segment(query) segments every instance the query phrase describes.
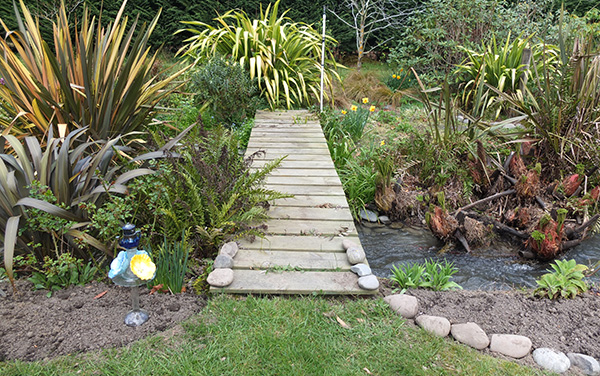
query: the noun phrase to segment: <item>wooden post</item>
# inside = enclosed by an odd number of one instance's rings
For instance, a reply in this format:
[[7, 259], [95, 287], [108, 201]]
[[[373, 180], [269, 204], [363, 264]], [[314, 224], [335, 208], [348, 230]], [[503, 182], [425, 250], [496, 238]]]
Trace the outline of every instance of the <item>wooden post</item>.
[[532, 53], [531, 49], [527, 48], [526, 47], [523, 51], [521, 61], [521, 65], [522, 67], [520, 69], [523, 73], [520, 78], [520, 83], [519, 87], [522, 92], [523, 92], [526, 86], [528, 78], [527, 73], [528, 69], [529, 70]]

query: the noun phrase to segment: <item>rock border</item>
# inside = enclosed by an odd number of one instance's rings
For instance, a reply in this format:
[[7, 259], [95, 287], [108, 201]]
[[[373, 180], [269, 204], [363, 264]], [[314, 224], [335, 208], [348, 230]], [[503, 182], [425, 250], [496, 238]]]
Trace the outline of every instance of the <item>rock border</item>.
[[394, 311], [405, 319], [414, 321], [416, 325], [429, 332], [440, 337], [450, 336], [460, 343], [465, 344], [479, 350], [489, 349], [490, 351], [501, 354], [514, 359], [519, 359], [531, 354], [535, 363], [544, 369], [559, 373], [564, 373], [572, 367], [576, 367], [586, 375], [600, 375], [600, 363], [592, 357], [584, 354], [572, 353], [565, 354], [550, 348], [542, 347], [532, 350], [532, 341], [524, 336], [511, 334], [495, 333], [488, 335], [477, 324], [472, 322], [451, 324], [447, 317], [431, 316], [425, 314], [417, 315], [419, 311], [419, 303], [416, 297], [404, 294], [385, 295], [384, 300], [390, 307]]
[[234, 276], [233, 269], [234, 259], [239, 249], [238, 243], [232, 241], [224, 244], [221, 248], [217, 256], [214, 261], [213, 268], [214, 270], [207, 276], [207, 283], [212, 286], [220, 288], [228, 286], [233, 282]]
[[342, 239], [342, 244], [349, 262], [352, 266], [350, 270], [359, 276], [357, 283], [359, 287], [365, 290], [369, 290], [371, 291], [379, 289], [379, 281], [377, 277], [373, 275], [370, 267], [368, 266], [365, 252], [361, 246], [346, 238]]

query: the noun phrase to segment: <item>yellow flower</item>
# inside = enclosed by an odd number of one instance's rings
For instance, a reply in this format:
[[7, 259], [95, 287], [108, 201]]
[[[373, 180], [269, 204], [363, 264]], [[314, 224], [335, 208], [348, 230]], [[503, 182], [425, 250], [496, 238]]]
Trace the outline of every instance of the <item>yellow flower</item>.
[[347, 111], [346, 110], [342, 110], [341, 113], [343, 114], [347, 114]]
[[385, 141], [383, 139], [380, 143], [380, 146], [384, 146], [385, 145]]
[[362, 98], [362, 100], [363, 104], [367, 104], [369, 101], [370, 100], [366, 97], [364, 98]]
[[376, 108], [373, 104], [372, 106], [370, 106], [369, 110], [370, 112], [374, 112]]
[[138, 277], [143, 280], [149, 280], [153, 278], [155, 274], [156, 269], [156, 265], [152, 262], [149, 256], [145, 254], [138, 254], [132, 257], [130, 264], [131, 271]]
[[392, 78], [394, 78], [395, 80], [396, 76], [395, 73], [394, 75], [393, 73]]
[[357, 110], [357, 106], [356, 105], [352, 105], [351, 110], [352, 111], [356, 112]]
[[399, 75], [395, 78], [399, 80], [401, 77]]

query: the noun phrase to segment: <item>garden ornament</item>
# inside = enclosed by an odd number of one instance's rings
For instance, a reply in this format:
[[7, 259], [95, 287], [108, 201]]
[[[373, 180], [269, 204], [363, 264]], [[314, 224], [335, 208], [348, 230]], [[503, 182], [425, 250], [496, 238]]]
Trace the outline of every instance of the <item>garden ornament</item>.
[[140, 239], [140, 231], [135, 231], [135, 225], [128, 223], [122, 227], [123, 235], [119, 242], [120, 247], [124, 249], [118, 253], [117, 257], [112, 261], [108, 275], [116, 285], [127, 287], [131, 287], [131, 295], [133, 308], [126, 316], [124, 321], [126, 325], [134, 327], [141, 325], [149, 319], [149, 313], [139, 307], [139, 291], [138, 286], [146, 283], [154, 278], [156, 271], [156, 266], [151, 260], [147, 252], [142, 250], [137, 249]]

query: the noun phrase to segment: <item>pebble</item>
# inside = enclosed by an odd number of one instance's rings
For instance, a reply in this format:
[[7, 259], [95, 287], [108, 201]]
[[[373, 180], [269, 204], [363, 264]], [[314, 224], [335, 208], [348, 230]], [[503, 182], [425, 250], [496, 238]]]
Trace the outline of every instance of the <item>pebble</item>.
[[417, 298], [413, 296], [401, 294], [397, 294], [384, 297], [384, 301], [387, 302], [392, 310], [401, 316], [406, 319], [412, 319], [417, 315], [419, 306]]
[[385, 216], [381, 215], [383, 216], [379, 216], [379, 220], [382, 224], [387, 225], [391, 224], [392, 222], [389, 218], [388, 216]]
[[346, 238], [345, 237], [342, 241], [342, 245], [345, 251], [351, 248], [359, 248], [358, 244]]
[[359, 215], [360, 218], [369, 222], [375, 223], [378, 222], [378, 214], [370, 210], [364, 208], [360, 210]]
[[180, 310], [181, 307], [179, 303], [176, 302], [169, 304], [167, 307], [168, 310], [172, 312], [176, 312]]
[[451, 324], [447, 318], [438, 316], [420, 315], [415, 319], [415, 323], [425, 330], [437, 336], [442, 337], [446, 337], [450, 332], [451, 328]]
[[233, 268], [233, 258], [226, 254], [218, 254], [214, 261], [213, 268], [216, 269], [229, 269]]
[[477, 324], [472, 322], [467, 323], [455, 324], [451, 326], [451, 333], [454, 338], [458, 341], [462, 343], [470, 346], [476, 349], [481, 350], [487, 347], [490, 343], [489, 339], [487, 335]]
[[530, 339], [524, 336], [507, 334], [492, 334], [490, 342], [490, 350], [514, 358], [522, 358], [529, 354], [532, 348], [532, 343]]
[[361, 248], [348, 248], [346, 252], [348, 260], [349, 263], [354, 265], [355, 264], [364, 263], [366, 259], [366, 255], [363, 249]]
[[367, 290], [377, 290], [379, 287], [379, 282], [376, 276], [372, 275], [367, 275], [369, 276], [364, 276], [359, 278], [358, 280], [358, 284], [360, 288]]
[[567, 353], [567, 356], [573, 366], [578, 367], [584, 374], [589, 375], [600, 375], [600, 364], [597, 360], [590, 356], [582, 354], [576, 353]]
[[532, 352], [533, 358], [536, 363], [543, 368], [555, 372], [560, 373], [564, 373], [569, 369], [571, 364], [569, 358], [562, 352], [558, 352], [552, 349], [548, 348], [538, 348]]
[[217, 287], [223, 287], [227, 286], [232, 283], [234, 278], [234, 274], [232, 269], [215, 269], [209, 274], [207, 278], [207, 282], [212, 286]]
[[236, 255], [239, 249], [238, 245], [237, 243], [232, 241], [232, 242], [225, 243], [221, 248], [219, 254], [220, 255], [226, 255], [232, 258], [233, 259]]
[[372, 274], [371, 268], [367, 265], [363, 263], [359, 263], [355, 265], [354, 265], [349, 269], [360, 277], [367, 276]]

